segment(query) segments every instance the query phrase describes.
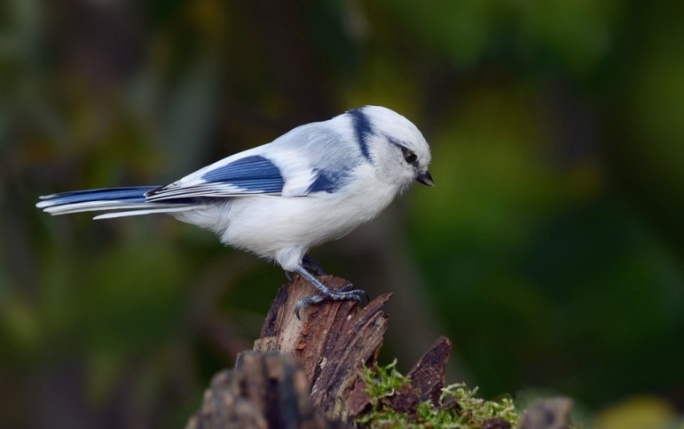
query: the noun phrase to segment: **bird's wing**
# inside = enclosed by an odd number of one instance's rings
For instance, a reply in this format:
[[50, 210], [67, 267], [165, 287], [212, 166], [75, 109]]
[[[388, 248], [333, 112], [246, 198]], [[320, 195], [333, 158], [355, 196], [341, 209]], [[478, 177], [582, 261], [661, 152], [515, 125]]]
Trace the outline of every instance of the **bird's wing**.
[[146, 194], [147, 201], [158, 201], [176, 199], [206, 197], [231, 197], [260, 194], [271, 195], [281, 195], [285, 181], [279, 168], [270, 160], [262, 155], [250, 154], [246, 156], [236, 157], [229, 157], [185, 177], [169, 185], [152, 190]]
[[220, 198], [260, 195], [291, 197], [300, 197], [318, 193], [332, 193], [347, 183], [353, 170], [362, 160], [360, 153], [355, 153], [336, 132], [314, 123], [299, 127], [284, 135], [269, 144], [257, 147], [226, 158], [199, 170], [169, 185], [150, 191], [146, 195], [148, 201], [156, 201], [187, 198], [207, 197]]

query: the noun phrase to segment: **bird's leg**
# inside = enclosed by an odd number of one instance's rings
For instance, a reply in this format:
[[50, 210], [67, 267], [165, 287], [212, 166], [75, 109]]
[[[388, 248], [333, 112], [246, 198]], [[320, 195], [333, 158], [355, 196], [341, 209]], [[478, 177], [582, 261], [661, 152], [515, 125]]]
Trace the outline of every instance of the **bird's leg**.
[[312, 273], [317, 276], [323, 276], [328, 274], [324, 271], [319, 262], [307, 254], [303, 258], [301, 264], [309, 273]]
[[300, 310], [309, 305], [319, 303], [327, 299], [334, 300], [354, 300], [358, 302], [368, 301], [368, 295], [365, 291], [358, 289], [352, 289], [353, 285], [349, 284], [343, 288], [338, 290], [331, 289], [321, 282], [302, 265], [295, 270], [311, 283], [315, 287], [319, 290], [320, 294], [316, 295], [312, 295], [304, 298], [299, 301], [296, 306], [295, 311], [296, 316], [300, 319]]
[[[312, 273], [317, 276], [323, 276], [327, 274], [323, 269], [318, 261], [314, 259], [306, 253], [303, 258], [301, 264], [308, 272]], [[288, 281], [292, 282], [292, 272], [288, 271], [285, 271], [285, 275]]]

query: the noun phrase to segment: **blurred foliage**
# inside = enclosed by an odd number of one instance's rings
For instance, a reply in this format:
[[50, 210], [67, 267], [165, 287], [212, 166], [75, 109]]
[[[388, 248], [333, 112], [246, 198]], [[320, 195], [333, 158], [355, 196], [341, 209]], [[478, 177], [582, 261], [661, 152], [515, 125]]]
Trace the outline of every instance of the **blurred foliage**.
[[[684, 4], [671, 0], [650, 3], [577, 0], [530, 2], [495, 0], [358, 1], [232, 2], [217, 0], [100, 0], [7, 0], [0, 4], [0, 417], [1, 427], [178, 427], [197, 405], [209, 377], [252, 343], [283, 273], [251, 256], [223, 248], [212, 235], [161, 217], [92, 222], [87, 214], [54, 219], [33, 208], [38, 195], [79, 188], [166, 183], [228, 154], [268, 141], [298, 124], [327, 118], [355, 106], [381, 103], [414, 120], [432, 145], [435, 189], [415, 189], [394, 210], [404, 217], [381, 242], [406, 234], [409, 246], [395, 249], [433, 307], [392, 313], [393, 320], [430, 315], [441, 323], [434, 335], [447, 334], [454, 340], [462, 372], [454, 376], [479, 386], [485, 397], [543, 388], [573, 397], [581, 408], [597, 412], [604, 427], [625, 427], [615, 415], [652, 414], [653, 427], [666, 427], [684, 407], [684, 170]], [[333, 266], [336, 274], [371, 275], [375, 266], [353, 259], [366, 242], [358, 235], [322, 250], [324, 266]], [[407, 331], [390, 356], [416, 346], [425, 332]], [[650, 394], [658, 406], [625, 399]], [[358, 276], [356, 284], [371, 290], [370, 277]], [[378, 222], [362, 234], [384, 230]]]
[[600, 413], [595, 420], [596, 427], [607, 429], [630, 429], [653, 428], [679, 428], [684, 427], [684, 421], [678, 421], [675, 411], [671, 405], [661, 399], [649, 396], [635, 396], [627, 399], [617, 404], [612, 405]]

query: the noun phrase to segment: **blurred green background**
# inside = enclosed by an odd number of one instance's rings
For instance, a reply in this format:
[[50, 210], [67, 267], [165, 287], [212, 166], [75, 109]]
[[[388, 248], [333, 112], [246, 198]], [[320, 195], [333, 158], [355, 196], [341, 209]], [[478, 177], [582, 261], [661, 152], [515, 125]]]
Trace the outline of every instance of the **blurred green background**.
[[467, 381], [487, 397], [508, 394], [521, 397], [556, 394], [573, 396], [586, 426], [615, 427], [616, 415], [652, 416], [651, 427], [663, 427], [684, 409], [684, 5], [679, 1], [556, 0], [523, 2], [507, 0], [338, 0], [297, 2], [194, 0], [4, 0], [0, 8], [0, 426], [42, 428], [161, 428], [182, 426], [195, 409], [212, 374], [233, 364], [235, 353], [250, 348], [283, 275], [277, 267], [220, 245], [213, 235], [162, 216], [93, 222], [88, 214], [53, 218], [34, 209], [38, 195], [83, 188], [168, 183], [216, 159], [271, 140], [298, 124], [328, 118], [353, 107], [377, 103], [401, 112], [421, 129], [433, 148], [434, 190], [417, 186], [378, 219], [342, 240], [313, 251], [324, 267], [372, 293], [395, 291], [384, 361], [399, 357], [399, 367], [406, 371], [439, 334], [449, 335], [455, 346], [448, 381]]

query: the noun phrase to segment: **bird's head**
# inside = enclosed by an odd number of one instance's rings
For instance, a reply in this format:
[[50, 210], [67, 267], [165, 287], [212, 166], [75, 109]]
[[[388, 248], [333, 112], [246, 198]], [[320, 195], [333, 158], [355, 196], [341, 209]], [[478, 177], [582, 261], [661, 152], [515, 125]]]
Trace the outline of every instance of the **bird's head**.
[[415, 125], [403, 116], [387, 108], [378, 106], [365, 106], [365, 107], [348, 111], [347, 114], [352, 116], [353, 125], [358, 139], [365, 142], [367, 149], [367, 155], [375, 167], [379, 178], [395, 184], [402, 189], [416, 181], [428, 186], [435, 186], [428, 170], [428, 166], [431, 160], [430, 148], [422, 134]]

